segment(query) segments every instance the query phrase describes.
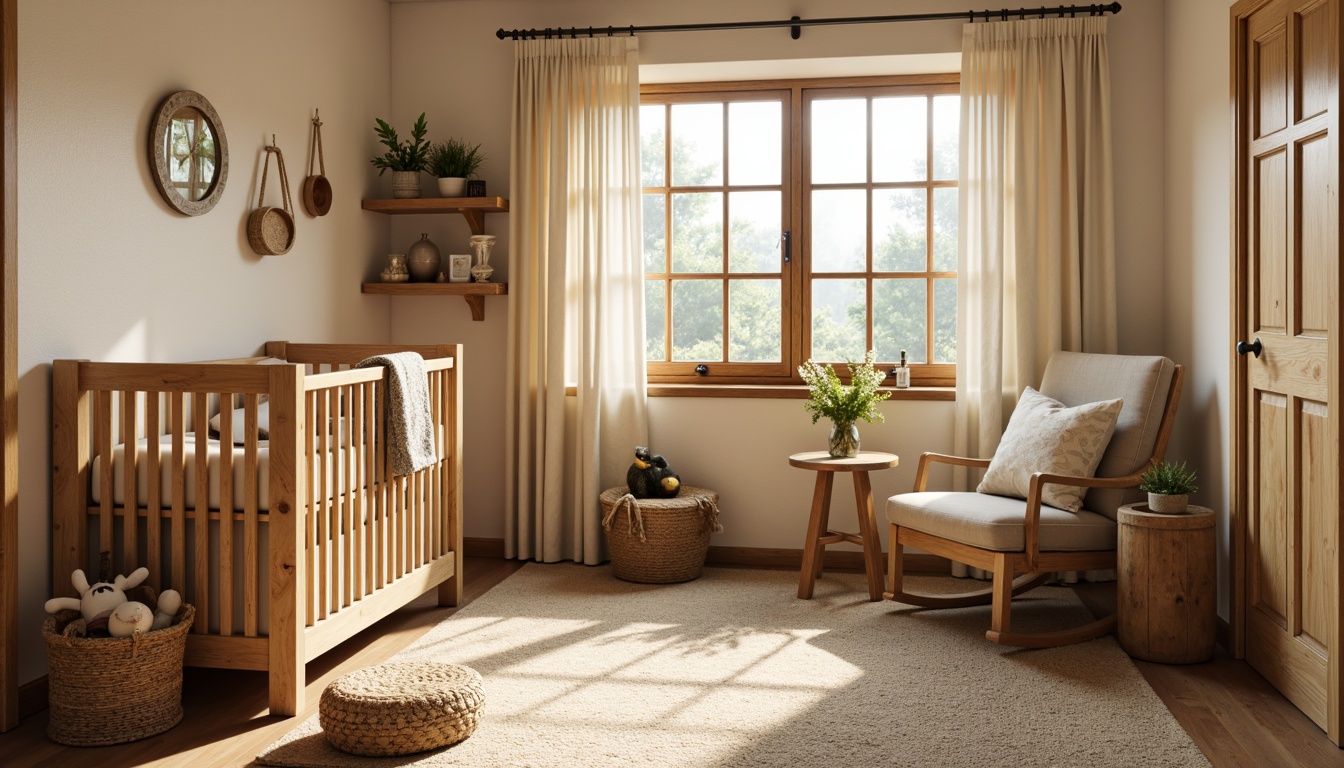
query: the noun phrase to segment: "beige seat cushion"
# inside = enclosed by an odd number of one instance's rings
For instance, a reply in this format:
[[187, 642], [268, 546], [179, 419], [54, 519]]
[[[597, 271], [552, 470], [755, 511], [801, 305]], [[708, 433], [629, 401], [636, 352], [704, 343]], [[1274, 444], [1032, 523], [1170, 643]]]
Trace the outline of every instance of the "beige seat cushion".
[[[989, 467], [977, 489], [981, 493], [1027, 498], [1032, 473], [1040, 472], [1071, 477], [1092, 478], [1111, 437], [1124, 401], [1117, 398], [1069, 407], [1026, 386], [1021, 396]], [[1071, 485], [1047, 484], [1042, 489], [1042, 503], [1072, 512], [1080, 509], [1086, 488]]]
[[[891, 497], [886, 504], [886, 517], [891, 523], [987, 550], [1019, 553], [1025, 549], [1025, 500], [970, 492], [914, 492]], [[1039, 551], [1095, 551], [1116, 549], [1117, 524], [1105, 516], [1084, 510], [1073, 512], [1042, 506], [1040, 516]]]

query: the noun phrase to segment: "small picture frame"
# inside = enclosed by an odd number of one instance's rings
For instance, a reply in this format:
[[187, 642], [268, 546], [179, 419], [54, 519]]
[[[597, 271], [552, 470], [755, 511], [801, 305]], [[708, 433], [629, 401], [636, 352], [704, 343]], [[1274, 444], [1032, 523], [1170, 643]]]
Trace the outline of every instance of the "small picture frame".
[[485, 180], [479, 179], [468, 179], [466, 185], [466, 196], [471, 197], [486, 197], [486, 184]]
[[448, 257], [448, 264], [449, 268], [448, 277], [450, 283], [460, 283], [469, 282], [471, 278], [470, 270], [471, 266], [471, 257], [467, 254], [450, 254]]

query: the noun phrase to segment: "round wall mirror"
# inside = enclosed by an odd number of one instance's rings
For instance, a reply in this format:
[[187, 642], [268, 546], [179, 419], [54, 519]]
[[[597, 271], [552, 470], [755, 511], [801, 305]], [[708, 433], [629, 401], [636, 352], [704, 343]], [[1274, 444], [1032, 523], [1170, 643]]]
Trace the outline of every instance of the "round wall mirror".
[[181, 91], [168, 96], [158, 109], [150, 135], [149, 150], [156, 184], [167, 203], [178, 212], [191, 216], [207, 213], [217, 203], [225, 186], [228, 170], [227, 142], [220, 117], [208, 100], [195, 91]]

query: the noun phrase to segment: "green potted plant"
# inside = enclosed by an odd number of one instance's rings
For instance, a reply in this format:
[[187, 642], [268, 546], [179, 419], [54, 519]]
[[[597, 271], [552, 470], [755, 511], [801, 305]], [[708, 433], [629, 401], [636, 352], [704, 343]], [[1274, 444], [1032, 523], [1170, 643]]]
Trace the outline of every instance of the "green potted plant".
[[850, 385], [844, 385], [831, 366], [810, 360], [797, 369], [809, 389], [809, 399], [803, 406], [811, 413], [814, 424], [823, 416], [832, 420], [832, 426], [828, 440], [828, 452], [832, 457], [841, 458], [858, 456], [860, 440], [856, 423], [859, 418], [869, 422], [885, 420], [876, 405], [889, 397], [890, 393], [877, 390], [886, 377], [874, 368], [875, 353], [870, 349], [861, 364], [847, 363], [850, 373]]
[[467, 178], [474, 176], [476, 171], [485, 158], [484, 154], [480, 152], [480, 145], [468, 146], [466, 142], [455, 138], [451, 138], [446, 141], [435, 144], [430, 147], [427, 162], [427, 169], [437, 177], [440, 195], [444, 197], [459, 197], [463, 194]]
[[400, 140], [396, 130], [383, 120], [375, 117], [375, 131], [381, 142], [389, 149], [380, 157], [372, 158], [371, 163], [380, 170], [380, 175], [387, 170], [393, 171], [393, 197], [400, 199], [420, 197], [419, 173], [425, 169], [430, 144], [425, 139], [427, 124], [423, 112], [413, 126], [411, 139]]
[[1160, 462], [1146, 470], [1140, 478], [1139, 489], [1148, 493], [1148, 506], [1151, 511], [1166, 514], [1175, 514], [1184, 513], [1188, 507], [1188, 495], [1198, 490], [1195, 484], [1196, 473], [1186, 467], [1185, 463], [1177, 464], [1166, 462]]

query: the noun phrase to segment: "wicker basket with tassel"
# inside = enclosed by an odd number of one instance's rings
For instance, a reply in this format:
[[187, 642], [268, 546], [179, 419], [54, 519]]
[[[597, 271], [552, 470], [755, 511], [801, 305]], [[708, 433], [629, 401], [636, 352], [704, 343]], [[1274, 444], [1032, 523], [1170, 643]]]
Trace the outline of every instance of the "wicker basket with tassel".
[[628, 493], [628, 487], [622, 486], [606, 490], [600, 497], [603, 510], [603, 525], [608, 535], [614, 576], [623, 580], [642, 583], [669, 583], [693, 580], [701, 575], [711, 534], [723, 530], [718, 521], [717, 492], [683, 485], [678, 496], [668, 499], [637, 499]]

